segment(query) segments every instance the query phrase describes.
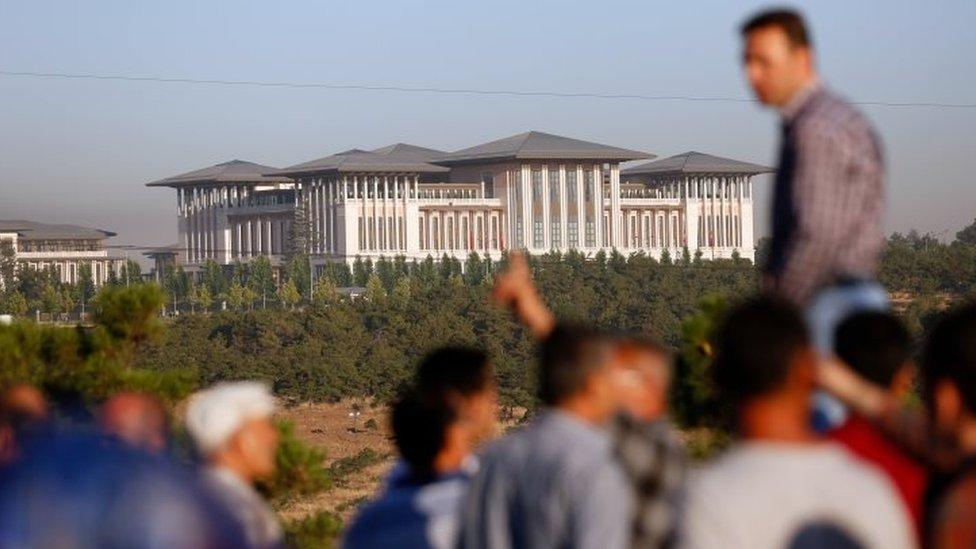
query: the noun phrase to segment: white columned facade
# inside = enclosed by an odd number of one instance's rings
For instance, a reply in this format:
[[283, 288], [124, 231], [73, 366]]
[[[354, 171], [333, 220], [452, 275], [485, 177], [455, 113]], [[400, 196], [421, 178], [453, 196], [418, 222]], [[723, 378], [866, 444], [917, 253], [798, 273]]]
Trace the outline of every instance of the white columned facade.
[[610, 247], [615, 248], [620, 248], [624, 246], [623, 235], [621, 224], [622, 217], [621, 212], [620, 181], [619, 165], [615, 163], [609, 164], [610, 176], [610, 218], [611, 238], [609, 242]]

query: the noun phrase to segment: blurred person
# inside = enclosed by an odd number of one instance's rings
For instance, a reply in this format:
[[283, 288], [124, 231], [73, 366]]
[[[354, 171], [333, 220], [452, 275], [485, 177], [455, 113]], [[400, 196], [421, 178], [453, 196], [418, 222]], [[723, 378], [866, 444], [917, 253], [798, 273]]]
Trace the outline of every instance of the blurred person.
[[459, 409], [444, 398], [432, 398], [415, 389], [398, 398], [391, 409], [391, 422], [395, 444], [405, 465], [405, 471], [391, 479], [384, 491], [378, 498], [361, 509], [346, 532], [343, 546], [349, 549], [363, 549], [384, 547], [450, 549], [456, 546], [458, 527], [458, 513], [471, 475], [464, 466], [471, 454], [475, 439], [470, 428], [460, 414]]
[[925, 499], [925, 542], [930, 547], [973, 547], [976, 543], [976, 303], [967, 303], [949, 312], [937, 321], [926, 341], [921, 362], [923, 409], [915, 408], [899, 400], [887, 391], [878, 388], [839, 362], [822, 365], [820, 373], [820, 382], [854, 409], [877, 422], [887, 433], [925, 460], [929, 468], [929, 484]]
[[613, 443], [606, 428], [617, 409], [613, 376], [617, 367], [612, 337], [595, 330], [561, 324], [553, 330], [541, 345], [538, 387], [540, 399], [545, 407], [529, 425], [505, 436], [488, 448], [482, 456], [480, 470], [472, 480], [463, 509], [459, 545], [466, 548], [525, 547], [576, 547], [610, 549], [626, 547], [630, 541], [632, 505], [626, 478], [613, 456]]
[[621, 367], [618, 373], [618, 397], [622, 411], [616, 415], [612, 430], [616, 456], [628, 478], [633, 496], [635, 513], [633, 521], [631, 546], [637, 548], [669, 547], [674, 545], [677, 534], [678, 514], [687, 474], [687, 458], [683, 446], [667, 416], [669, 392], [672, 372], [670, 353], [655, 343], [631, 339], [622, 341], [618, 350]]
[[[683, 447], [667, 417], [672, 368], [670, 355], [664, 348], [652, 343], [635, 339], [619, 341], [617, 351], [620, 364], [615, 376], [619, 410], [614, 419], [610, 433], [613, 439], [614, 453], [627, 478], [633, 500], [633, 515], [631, 531], [631, 546], [636, 548], [672, 546], [674, 542], [678, 519], [678, 508], [686, 477], [687, 458]], [[521, 254], [510, 254], [508, 268], [497, 276], [492, 297], [502, 305], [510, 307], [537, 338], [543, 339], [549, 335], [557, 322], [536, 291], [525, 257]]]
[[102, 405], [97, 418], [99, 428], [105, 433], [127, 444], [153, 454], [160, 454], [166, 450], [168, 443], [168, 422], [166, 410], [161, 401], [153, 395], [134, 392], [122, 392], [111, 397]]
[[278, 432], [272, 421], [275, 405], [273, 396], [264, 384], [256, 382], [227, 382], [199, 392], [191, 397], [186, 413], [186, 427], [207, 465], [203, 473], [205, 483], [243, 526], [250, 546], [261, 548], [283, 546], [283, 533], [273, 512], [252, 485], [258, 480], [271, 477], [277, 468], [275, 459], [279, 438]]
[[429, 354], [421, 361], [415, 376], [415, 387], [425, 398], [443, 400], [456, 410], [460, 422], [474, 443], [486, 442], [497, 434], [498, 392], [492, 367], [487, 355], [480, 350], [461, 347], [445, 347]]
[[[777, 110], [781, 117], [781, 145], [772, 206], [772, 240], [769, 259], [764, 268], [764, 286], [805, 308], [816, 348], [826, 355], [832, 351], [832, 338], [837, 325], [846, 315], [859, 310], [882, 310], [888, 307], [887, 293], [875, 280], [883, 240], [884, 170], [880, 141], [868, 120], [854, 107], [823, 84], [818, 74], [811, 35], [801, 15], [793, 10], [771, 10], [758, 13], [740, 27], [744, 43], [743, 61], [746, 77], [758, 101]], [[844, 408], [824, 394], [818, 393], [814, 419], [820, 431], [837, 425], [843, 420]]]
[[[464, 469], [469, 473], [476, 473], [478, 460], [476, 450], [497, 434], [498, 392], [491, 364], [486, 354], [480, 350], [462, 347], [444, 347], [430, 353], [418, 364], [413, 383], [416, 391], [426, 399], [441, 402], [453, 409], [473, 448], [465, 460]], [[386, 482], [393, 483], [409, 473], [409, 468], [403, 459], [394, 464]]]
[[47, 400], [42, 392], [36, 387], [27, 383], [17, 383], [0, 392], [0, 466], [11, 462], [18, 458], [22, 450], [25, 439], [30, 437], [32, 433], [41, 427], [50, 417], [50, 408]]
[[680, 542], [686, 548], [738, 548], [827, 547], [842, 541], [845, 547], [907, 548], [915, 546], [909, 519], [895, 491], [882, 473], [854, 456], [842, 446], [816, 437], [808, 422], [809, 396], [814, 387], [817, 359], [800, 312], [790, 303], [769, 297], [760, 297], [733, 308], [722, 322], [716, 337], [717, 357], [711, 369], [715, 388], [735, 419], [739, 441], [690, 480]]
[[62, 429], [41, 435], [26, 451], [25, 459], [0, 472], [0, 547], [47, 547], [89, 549], [237, 548], [246, 546], [241, 529], [209, 494], [200, 488], [195, 475], [165, 459], [161, 459], [122, 445], [105, 443], [104, 438], [83, 430]]
[[[888, 391], [892, 399], [903, 402], [911, 392], [913, 378], [912, 341], [907, 329], [898, 318], [889, 313], [879, 312], [860, 312], [845, 319], [838, 328], [835, 340], [835, 354], [868, 382]], [[867, 417], [854, 411], [842, 425], [830, 432], [828, 436], [846, 447], [852, 452], [884, 471], [897, 489], [916, 526], [916, 533], [920, 535], [923, 515], [923, 502], [926, 485], [926, 473], [924, 465], [904, 448], [891, 439]]]

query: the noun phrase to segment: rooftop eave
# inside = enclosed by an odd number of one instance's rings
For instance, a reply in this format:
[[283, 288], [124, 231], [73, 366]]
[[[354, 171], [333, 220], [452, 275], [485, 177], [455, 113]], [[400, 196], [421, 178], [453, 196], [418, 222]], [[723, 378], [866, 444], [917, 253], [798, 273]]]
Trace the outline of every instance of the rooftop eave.
[[236, 178], [227, 180], [221, 179], [168, 180], [160, 180], [149, 182], [144, 185], [148, 187], [163, 187], [178, 188], [192, 186], [243, 186], [259, 184], [293, 183], [293, 180], [279, 174], [273, 175], [264, 175], [252, 178]]
[[655, 155], [636, 151], [618, 154], [612, 154], [590, 155], [577, 153], [556, 151], [557, 152], [532, 152], [512, 154], [490, 154], [456, 158], [443, 158], [434, 160], [435, 163], [448, 166], [484, 163], [495, 163], [527, 160], [531, 161], [546, 160], [573, 160], [591, 162], [624, 162], [638, 160], [649, 160], [657, 157]]
[[330, 174], [344, 175], [357, 174], [440, 174], [447, 173], [451, 170], [445, 167], [439, 166], [432, 168], [424, 168], [405, 166], [393, 166], [381, 168], [373, 167], [352, 165], [352, 166], [313, 168], [291, 170], [285, 169], [281, 173], [287, 175], [292, 178], [297, 178]]

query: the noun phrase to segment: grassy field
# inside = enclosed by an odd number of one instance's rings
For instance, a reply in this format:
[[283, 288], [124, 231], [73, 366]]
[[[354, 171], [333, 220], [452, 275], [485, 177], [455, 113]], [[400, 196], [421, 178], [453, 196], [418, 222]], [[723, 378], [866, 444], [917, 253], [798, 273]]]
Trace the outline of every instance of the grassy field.
[[[280, 503], [278, 511], [283, 521], [289, 522], [323, 511], [330, 511], [340, 515], [347, 524], [359, 504], [377, 493], [385, 476], [396, 459], [388, 428], [386, 407], [371, 407], [366, 401], [346, 400], [335, 404], [301, 404], [283, 409], [277, 417], [294, 422], [296, 436], [326, 452], [327, 459], [323, 466], [336, 471], [336, 483], [331, 489], [311, 496], [297, 498]], [[349, 416], [357, 409], [361, 412], [357, 420]]]

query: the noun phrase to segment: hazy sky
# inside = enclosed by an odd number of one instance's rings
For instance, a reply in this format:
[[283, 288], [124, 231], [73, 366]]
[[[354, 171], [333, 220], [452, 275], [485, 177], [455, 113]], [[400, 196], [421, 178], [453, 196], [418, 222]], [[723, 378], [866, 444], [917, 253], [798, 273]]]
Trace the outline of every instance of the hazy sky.
[[[537, 1], [339, 2], [136, 2], [0, 1], [0, 70], [219, 79], [641, 94], [748, 97], [739, 69], [738, 25], [760, 2]], [[503, 97], [309, 89], [255, 88], [189, 84], [0, 77], [0, 217], [75, 223], [118, 231], [117, 243], [166, 245], [176, 240], [175, 192], [145, 187], [145, 182], [236, 158], [282, 167], [353, 147], [375, 147], [401, 141], [450, 150], [533, 129], [654, 152], [662, 157], [692, 149], [765, 164], [775, 162], [776, 116], [750, 103]], [[848, 0], [802, 6], [811, 22], [823, 74], [829, 83], [855, 101], [976, 103], [976, 2], [969, 0], [852, 2]], [[864, 107], [885, 141], [890, 177], [888, 229], [953, 233], [976, 217], [976, 108], [898, 108]], [[766, 232], [765, 214], [757, 220], [759, 234]], [[759, 191], [763, 213], [770, 193]]]

